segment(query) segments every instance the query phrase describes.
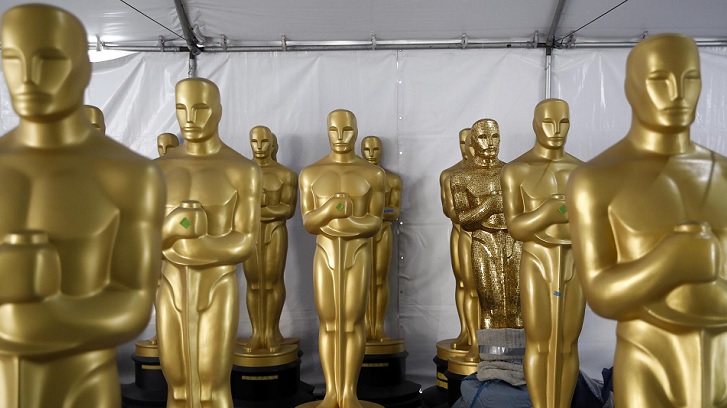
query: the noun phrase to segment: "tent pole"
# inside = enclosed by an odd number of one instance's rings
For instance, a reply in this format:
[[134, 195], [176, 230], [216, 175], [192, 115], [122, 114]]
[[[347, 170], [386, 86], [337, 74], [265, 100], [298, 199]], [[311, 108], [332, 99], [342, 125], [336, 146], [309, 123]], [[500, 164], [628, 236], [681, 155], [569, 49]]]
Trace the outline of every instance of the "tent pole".
[[174, 0], [175, 5], [177, 13], [183, 32], [187, 45], [190, 51], [190, 54], [195, 56], [200, 54], [202, 51], [197, 45], [199, 42], [194, 33], [183, 5], [182, 0]]
[[551, 98], [551, 88], [552, 66], [552, 47], [546, 47], [545, 64], [545, 87], [544, 91], [545, 95], [545, 99]]

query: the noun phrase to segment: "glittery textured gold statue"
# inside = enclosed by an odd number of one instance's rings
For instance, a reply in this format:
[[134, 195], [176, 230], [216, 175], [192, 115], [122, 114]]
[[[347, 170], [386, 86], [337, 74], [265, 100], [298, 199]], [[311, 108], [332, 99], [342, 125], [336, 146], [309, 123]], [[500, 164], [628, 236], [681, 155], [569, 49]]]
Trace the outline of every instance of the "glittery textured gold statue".
[[[389, 298], [388, 274], [393, 247], [392, 222], [399, 218], [402, 185], [400, 177], [388, 170], [384, 169], [386, 176], [386, 182], [384, 186], [384, 209], [382, 226], [378, 233], [371, 239], [372, 248], [373, 270], [370, 286], [366, 315], [367, 341], [382, 341], [388, 338], [385, 332], [384, 325], [385, 316]], [[362, 140], [361, 147], [362, 157], [372, 164], [379, 166], [382, 153], [382, 143], [379, 137], [373, 136], [367, 136]]]
[[[469, 156], [466, 145], [466, 141], [470, 135], [470, 128], [459, 131], [459, 145], [462, 157], [461, 161], [443, 171], [440, 176], [440, 188], [442, 205], [444, 213], [452, 222], [452, 229], [450, 237], [450, 257], [455, 279], [455, 303], [460, 323], [460, 333], [449, 345], [452, 349], [469, 350], [471, 344], [470, 331], [475, 331], [479, 326], [479, 307], [471, 260], [471, 232], [462, 229], [461, 225], [457, 223], [450, 181], [452, 175], [465, 167]], [[471, 292], [466, 294], [465, 283]]]
[[157, 138], [157, 145], [159, 157], [163, 156], [171, 149], [179, 146], [179, 140], [175, 134], [169, 133], [161, 133]]
[[106, 128], [105, 123], [103, 112], [97, 107], [92, 105], [84, 105], [84, 109], [88, 117], [90, 123], [103, 134], [105, 135]]
[[76, 17], [58, 8], [36, 4], [11, 8], [2, 16], [2, 67], [14, 110], [19, 116], [19, 125], [0, 138], [0, 241], [0, 379], [0, 406], [30, 408], [63, 407], [81, 408], [88, 407], [115, 408], [122, 406], [116, 362], [116, 347], [138, 335], [148, 323], [160, 260], [164, 192], [162, 175], [155, 165], [107, 137], [91, 124], [82, 102], [91, 75], [86, 32]]
[[181, 80], [176, 86], [176, 114], [185, 143], [178, 148], [172, 149], [158, 159], [167, 180], [167, 213], [163, 230], [164, 266], [156, 304], [160, 362], [169, 387], [167, 407], [232, 407], [230, 375], [239, 314], [238, 284], [236, 277], [236, 265], [251, 255], [255, 248], [260, 221], [261, 174], [259, 167], [230, 148], [219, 139], [218, 126], [222, 112], [219, 90], [213, 82], [198, 78]]
[[[500, 137], [497, 122], [491, 119], [482, 119], [472, 125], [470, 138], [474, 156], [465, 168], [453, 175], [450, 181], [457, 219], [464, 229], [472, 231], [472, 264], [477, 287], [480, 310], [480, 321], [478, 329], [522, 328], [519, 292], [519, 267], [522, 244], [511, 237], [507, 230], [503, 213], [502, 194], [500, 183], [500, 173], [504, 163], [498, 159]], [[476, 338], [476, 333], [470, 333], [472, 345], [464, 359], [468, 361], [477, 361], [479, 357]]]
[[634, 47], [626, 60], [625, 94], [632, 109], [631, 127], [624, 138], [573, 172], [566, 191], [566, 201], [570, 218], [574, 259], [587, 301], [595, 313], [618, 321], [614, 373], [615, 407], [727, 407], [727, 369], [724, 362], [727, 351], [727, 271], [725, 267], [727, 240], [727, 212], [724, 207], [727, 194], [727, 158], [690, 141], [690, 126], [694, 120], [701, 87], [699, 52], [692, 38], [674, 34], [664, 34], [647, 38]]
[[285, 298], [285, 289], [283, 275], [285, 267], [288, 243], [286, 221], [294, 215], [297, 199], [297, 174], [286, 167], [272, 160], [271, 155], [277, 145], [276, 140], [270, 129], [264, 126], [255, 126], [250, 132], [250, 142], [255, 162], [261, 167], [262, 175], [261, 226], [255, 253], [243, 263], [247, 284], [247, 305], [252, 327], [252, 337], [243, 343], [246, 351], [251, 352], [261, 349], [272, 352], [277, 351], [284, 340], [279, 328], [279, 322]]
[[537, 141], [532, 149], [504, 166], [502, 176], [504, 209], [508, 230], [515, 239], [523, 242], [520, 276], [522, 288], [521, 301], [526, 340], [526, 348], [523, 366], [533, 408], [569, 408], [579, 372], [578, 340], [584, 317], [585, 303], [579, 281], [574, 272], [567, 210], [564, 193], [570, 173], [582, 162], [564, 151], [570, 123], [568, 103], [559, 99], [545, 99], [535, 107], [533, 125]]
[[304, 226], [308, 232], [317, 235], [313, 269], [315, 302], [320, 321], [319, 344], [321, 362], [326, 383], [326, 393], [323, 401], [311, 404], [323, 408], [357, 408], [363, 406], [357, 397], [357, 384], [366, 344], [364, 318], [367, 294], [372, 267], [371, 247], [369, 239], [379, 231], [383, 219], [385, 172], [380, 167], [372, 165], [354, 154], [358, 123], [353, 113], [346, 110], [335, 110], [328, 115], [328, 133], [331, 150], [329, 155], [302, 170], [299, 178], [301, 207]]

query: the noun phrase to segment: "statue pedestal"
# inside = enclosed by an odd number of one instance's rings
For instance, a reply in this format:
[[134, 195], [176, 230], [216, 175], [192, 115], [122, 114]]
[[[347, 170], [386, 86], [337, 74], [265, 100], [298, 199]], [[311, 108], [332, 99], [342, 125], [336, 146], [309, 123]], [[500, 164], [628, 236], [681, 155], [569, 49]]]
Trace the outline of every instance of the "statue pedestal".
[[373, 402], [382, 405], [387, 408], [418, 408], [421, 404], [420, 390], [421, 386], [406, 379], [406, 365], [405, 360], [409, 353], [405, 349], [403, 339], [389, 339], [379, 342], [367, 342], [364, 360], [362, 364], [358, 383], [357, 392], [359, 399]]
[[477, 362], [466, 361], [461, 357], [451, 357], [448, 362], [448, 367], [445, 373], [448, 385], [448, 404], [451, 406], [460, 398], [461, 394], [460, 388], [462, 380], [467, 376], [476, 372], [479, 361]]
[[234, 350], [231, 384], [233, 401], [236, 408], [289, 408], [313, 400], [313, 386], [300, 382], [300, 351], [297, 344], [283, 344], [277, 352], [259, 351], [249, 352], [239, 345]]
[[136, 348], [135, 353], [131, 357], [135, 364], [135, 382], [130, 384], [125, 384], [121, 386], [122, 394], [122, 404], [124, 408], [151, 407], [166, 407], [167, 393], [167, 384], [162, 372], [159, 360], [158, 345], [148, 340], [136, 341]]
[[451, 349], [451, 345], [455, 339], [448, 339], [437, 342], [436, 347], [436, 354], [433, 360], [436, 366], [436, 385], [425, 389], [422, 393], [422, 408], [448, 407], [448, 380], [446, 374], [450, 358], [461, 357], [467, 353], [467, 350], [461, 350]]

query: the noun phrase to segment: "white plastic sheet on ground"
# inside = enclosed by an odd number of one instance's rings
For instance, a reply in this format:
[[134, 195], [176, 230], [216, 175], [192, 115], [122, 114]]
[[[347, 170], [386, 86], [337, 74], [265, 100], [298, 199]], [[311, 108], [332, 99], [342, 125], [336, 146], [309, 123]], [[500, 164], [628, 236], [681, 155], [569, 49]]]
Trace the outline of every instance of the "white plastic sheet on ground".
[[[336, 108], [351, 109], [358, 117], [359, 141], [367, 134], [379, 135], [385, 144], [382, 165], [402, 175], [404, 186], [402, 209], [390, 279], [392, 292], [387, 321], [389, 335], [405, 337], [410, 354], [407, 360], [409, 378], [427, 387], [434, 384], [436, 370], [432, 361], [436, 341], [457, 335], [459, 328], [454, 302], [454, 281], [449, 261], [449, 222], [442, 213], [439, 198], [438, 173], [460, 160], [457, 138], [458, 131], [484, 116], [498, 120], [502, 136], [501, 158], [510, 161], [533, 146], [532, 113], [535, 105], [544, 95], [544, 50], [503, 50], [457, 50], [218, 54], [204, 54], [198, 58], [198, 74], [216, 82], [221, 89], [223, 109], [220, 135], [227, 144], [249, 157], [248, 131], [255, 125], [268, 125], [280, 140], [279, 161], [297, 172], [328, 153], [326, 114]], [[131, 55], [118, 60], [94, 64], [94, 74], [87, 93], [87, 103], [97, 105], [105, 112], [108, 135], [149, 158], [156, 157], [156, 136], [163, 132], [178, 133], [174, 105], [174, 84], [188, 75], [186, 53]], [[627, 133], [631, 115], [622, 88], [627, 50], [575, 50], [553, 52], [553, 96], [565, 98], [571, 106], [571, 126], [567, 150], [587, 161]], [[285, 335], [300, 337], [303, 352], [302, 380], [318, 385], [323, 383], [317, 348], [318, 320], [313, 302], [312, 271], [314, 237], [303, 230], [299, 210], [289, 223], [290, 239], [286, 273], [287, 299], [280, 326]], [[726, 155], [727, 111], [727, 49], [701, 49], [703, 90], [693, 133], [695, 141]], [[588, 310], [580, 342], [581, 368], [598, 379], [601, 368], [610, 366], [615, 342], [614, 323], [600, 318]], [[4, 82], [0, 86], [0, 131], [5, 132], [17, 124]], [[119, 363], [123, 383], [134, 379], [130, 357], [133, 342], [119, 348]], [[251, 331], [244, 300], [241, 304], [239, 334], [246, 337]], [[154, 332], [153, 320], [141, 338], [149, 338]], [[241, 296], [246, 283], [240, 279]]]

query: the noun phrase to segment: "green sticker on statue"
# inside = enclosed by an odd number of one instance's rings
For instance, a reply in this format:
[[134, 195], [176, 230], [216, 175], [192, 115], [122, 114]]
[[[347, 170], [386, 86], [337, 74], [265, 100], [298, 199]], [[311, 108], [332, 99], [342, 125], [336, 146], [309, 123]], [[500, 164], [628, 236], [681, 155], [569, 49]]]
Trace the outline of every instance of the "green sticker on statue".
[[562, 206], [558, 208], [558, 211], [562, 214], [566, 214], [567, 210], [566, 206], [564, 203]]
[[192, 224], [192, 223], [189, 219], [185, 217], [183, 220], [181, 220], [179, 224], [185, 228], [186, 229], [188, 229]]
[[337, 210], [342, 211], [343, 211], [344, 207], [345, 206], [341, 203], [338, 203], [338, 205], [336, 207]]

